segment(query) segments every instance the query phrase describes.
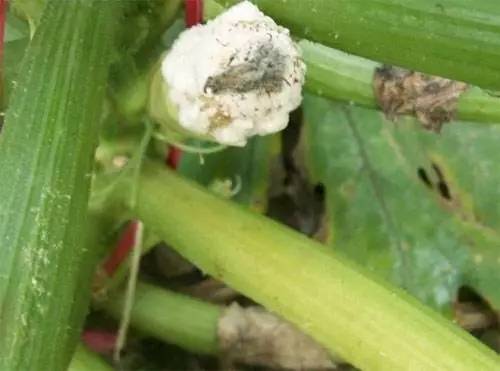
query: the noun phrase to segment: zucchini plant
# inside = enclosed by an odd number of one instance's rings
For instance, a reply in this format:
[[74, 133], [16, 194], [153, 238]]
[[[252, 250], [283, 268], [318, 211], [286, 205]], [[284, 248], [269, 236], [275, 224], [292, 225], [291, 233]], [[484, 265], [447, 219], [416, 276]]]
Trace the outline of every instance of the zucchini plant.
[[[189, 369], [199, 354], [220, 359], [221, 370], [236, 361], [271, 368], [333, 367], [344, 362], [361, 369], [409, 369], [498, 370], [499, 308], [500, 223], [498, 153], [500, 99], [493, 89], [499, 89], [500, 6], [491, 0], [465, 1], [337, 0], [197, 0], [97, 1], [13, 0], [0, 16], [0, 26], [5, 26], [2, 102], [6, 108], [0, 139], [0, 370], [22, 370]], [[235, 302], [258, 305], [268, 312], [251, 320], [231, 347], [224, 324]], [[286, 336], [252, 335], [268, 318], [289, 329], [295, 342], [266, 357], [243, 357], [256, 351], [245, 336], [276, 350]], [[142, 345], [147, 337], [155, 339], [159, 351], [152, 355]], [[91, 334], [109, 331], [105, 341]], [[317, 358], [301, 353], [307, 347]]]

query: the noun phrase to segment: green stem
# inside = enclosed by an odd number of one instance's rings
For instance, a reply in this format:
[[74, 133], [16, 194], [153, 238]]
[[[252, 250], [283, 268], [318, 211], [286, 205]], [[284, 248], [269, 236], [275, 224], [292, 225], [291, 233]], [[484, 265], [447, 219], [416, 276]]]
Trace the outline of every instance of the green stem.
[[[261, 10], [288, 28], [296, 35], [358, 55], [382, 62], [470, 83], [484, 88], [500, 89], [500, 24], [499, 20], [500, 2], [492, 0], [478, 0], [474, 1], [454, 0], [376, 0], [254, 0]], [[217, 0], [222, 4], [232, 4], [237, 0]]]
[[328, 349], [362, 369], [411, 369], [493, 370], [498, 368], [498, 359], [495, 354], [462, 330], [398, 289], [381, 282], [329, 248], [283, 226], [211, 194], [162, 167], [148, 164], [144, 168], [138, 187], [137, 217], [184, 256], [206, 272], [294, 323]]
[[20, 65], [18, 85], [11, 98], [5, 126], [0, 137], [0, 245], [3, 253], [0, 262], [0, 370], [65, 370], [70, 360], [87, 307], [94, 256], [86, 250], [87, 222], [86, 218], [92, 157], [98, 134], [98, 125], [112, 49], [112, 40], [120, 13], [120, 3], [115, 1], [48, 1], [36, 32]]
[[[349, 101], [370, 108], [378, 108], [372, 83], [375, 70], [381, 64], [359, 57], [355, 56], [315, 43], [302, 39], [299, 44], [303, 53], [303, 58], [307, 65], [307, 72], [306, 89], [312, 93], [332, 99]], [[476, 87], [472, 87], [458, 99], [457, 119], [492, 123], [500, 122], [500, 98], [492, 95]]]
[[135, 233], [131, 259], [130, 270], [126, 290], [126, 299], [123, 306], [122, 315], [115, 347], [114, 355], [114, 359], [117, 363], [120, 359], [120, 354], [125, 343], [130, 322], [131, 310], [136, 291], [136, 287], [143, 244], [143, 233], [144, 227], [142, 223], [138, 222]]
[[112, 368], [103, 360], [96, 354], [92, 352], [80, 344], [76, 349], [70, 364], [67, 371], [112, 371]]
[[315, 43], [303, 39], [299, 43], [307, 68], [306, 83], [305, 87], [311, 92], [318, 95], [337, 100], [351, 101], [362, 106], [373, 108], [377, 108], [377, 102], [373, 90], [373, 78], [375, 69], [381, 64], [359, 57], [355, 56]]
[[[143, 283], [138, 283], [134, 303], [130, 313], [130, 322], [133, 327], [148, 334], [191, 351], [203, 354], [214, 354], [218, 353], [217, 326], [221, 311], [218, 306], [165, 290]], [[103, 308], [117, 319], [121, 318], [122, 310], [126, 300], [126, 293], [122, 292], [112, 297], [103, 304]]]

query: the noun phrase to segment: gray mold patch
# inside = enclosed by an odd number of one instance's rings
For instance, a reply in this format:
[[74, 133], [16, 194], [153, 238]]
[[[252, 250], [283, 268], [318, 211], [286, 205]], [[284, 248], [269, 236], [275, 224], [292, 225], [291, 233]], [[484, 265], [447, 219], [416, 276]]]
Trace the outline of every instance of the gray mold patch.
[[252, 91], [261, 91], [268, 94], [277, 92], [281, 90], [284, 82], [286, 81], [284, 76], [286, 63], [286, 57], [270, 43], [263, 43], [258, 45], [255, 49], [248, 51], [243, 63], [230, 66], [234, 56], [230, 59], [228, 68], [222, 73], [209, 77], [206, 82], [204, 88], [204, 92], [210, 92], [214, 94], [229, 93], [246, 93]]

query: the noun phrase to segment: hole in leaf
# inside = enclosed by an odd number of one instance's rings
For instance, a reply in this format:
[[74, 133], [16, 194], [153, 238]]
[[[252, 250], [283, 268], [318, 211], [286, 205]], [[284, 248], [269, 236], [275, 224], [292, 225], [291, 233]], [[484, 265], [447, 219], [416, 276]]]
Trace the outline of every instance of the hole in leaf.
[[464, 285], [459, 288], [458, 292], [457, 299], [460, 302], [469, 302], [484, 303], [485, 305], [485, 300], [473, 289], [466, 285]]
[[462, 327], [480, 339], [483, 332], [490, 329], [494, 329], [498, 330], [498, 320], [494, 311], [486, 300], [477, 292], [472, 288], [466, 285], [459, 288], [456, 300], [454, 304], [454, 313], [456, 322]]
[[447, 200], [451, 200], [452, 199], [448, 185], [443, 181], [440, 181], [438, 184], [438, 189], [441, 196]]
[[317, 183], [314, 187], [313, 191], [318, 200], [323, 201], [325, 196], [325, 186], [321, 183]]
[[432, 167], [436, 174], [438, 178], [437, 188], [441, 196], [448, 201], [452, 199], [450, 189], [444, 177], [443, 173], [440, 168], [436, 163], [432, 163]]
[[421, 167], [420, 167], [417, 169], [417, 173], [419, 178], [424, 184], [430, 188], [432, 188], [432, 184], [428, 176], [426, 170]]
[[268, 206], [267, 215], [309, 236], [313, 236], [320, 227], [324, 210], [324, 198], [325, 190], [322, 184], [311, 183], [301, 158], [303, 149], [300, 145], [301, 135], [304, 120], [302, 109], [300, 108], [291, 113], [289, 124], [281, 134], [281, 163], [284, 174], [277, 179], [276, 186], [272, 187], [273, 191], [270, 195]]
[[442, 172], [438, 165], [437, 164], [433, 162], [432, 165], [432, 167], [436, 174], [439, 180], [444, 181], [444, 177]]

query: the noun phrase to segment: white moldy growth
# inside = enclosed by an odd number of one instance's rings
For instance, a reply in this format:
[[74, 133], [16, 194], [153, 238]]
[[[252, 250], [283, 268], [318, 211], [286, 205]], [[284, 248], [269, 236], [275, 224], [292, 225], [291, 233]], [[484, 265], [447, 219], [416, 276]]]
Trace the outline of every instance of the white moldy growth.
[[304, 81], [305, 69], [298, 48], [291, 39], [288, 30], [279, 26], [247, 0], [234, 6], [218, 17], [205, 25], [199, 25], [183, 32], [162, 64], [162, 74], [168, 86], [171, 102], [177, 107], [179, 123], [186, 129], [195, 133], [208, 136], [223, 144], [244, 146], [248, 137], [255, 135], [263, 135], [279, 131], [287, 126], [289, 112], [299, 106], [302, 98], [301, 91]]
[[232, 362], [264, 366], [276, 369], [299, 370], [332, 370], [336, 368], [331, 354], [306, 335], [289, 323], [259, 307], [251, 307], [243, 308], [234, 302], [224, 310], [219, 320], [218, 327], [218, 340], [223, 359], [228, 363]]

